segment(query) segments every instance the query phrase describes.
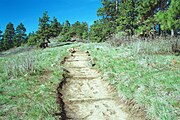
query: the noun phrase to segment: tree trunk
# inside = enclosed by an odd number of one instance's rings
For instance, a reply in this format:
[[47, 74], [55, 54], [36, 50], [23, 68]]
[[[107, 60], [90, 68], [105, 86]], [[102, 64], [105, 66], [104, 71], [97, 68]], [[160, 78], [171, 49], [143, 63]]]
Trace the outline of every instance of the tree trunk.
[[174, 37], [174, 29], [171, 29], [171, 37]]
[[134, 27], [135, 15], [135, 2], [132, 0], [132, 9], [133, 7], [131, 17], [132, 17], [132, 21], [131, 24], [132, 22], [131, 27], [131, 33], [133, 37], [134, 33]]
[[116, 16], [118, 16], [118, 0], [116, 0]]
[[159, 36], [162, 34], [161, 27], [160, 23], [159, 25], [158, 23], [158, 30]]

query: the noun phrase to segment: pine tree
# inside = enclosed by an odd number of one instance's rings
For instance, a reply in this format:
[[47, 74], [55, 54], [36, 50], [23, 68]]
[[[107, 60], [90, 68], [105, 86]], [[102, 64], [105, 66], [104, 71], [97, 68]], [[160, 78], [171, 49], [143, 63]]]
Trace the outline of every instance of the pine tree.
[[97, 15], [102, 17], [102, 19], [106, 19], [108, 22], [112, 21], [110, 22], [115, 22], [115, 21], [117, 18], [117, 7], [118, 1], [116, 0], [102, 0], [102, 8], [99, 8], [97, 12]]
[[14, 45], [13, 41], [15, 34], [14, 26], [11, 22], [7, 24], [3, 37], [3, 41], [4, 49], [6, 50], [13, 47]]
[[36, 45], [38, 41], [36, 40], [38, 39], [37, 34], [36, 35], [33, 31], [32, 33], [29, 33], [28, 36], [28, 45]]
[[167, 1], [165, 8], [167, 9], [163, 9], [156, 14], [155, 17], [156, 23], [157, 21], [160, 25], [160, 29], [163, 31], [171, 31], [171, 36], [174, 36], [174, 30], [178, 29], [179, 28], [180, 28], [180, 2], [177, 0], [172, 0], [168, 2]]
[[59, 40], [64, 41], [71, 40], [73, 37], [75, 40], [79, 39], [83, 40], [81, 39], [87, 39], [88, 37], [88, 24], [86, 22], [82, 22], [82, 23], [78, 21], [77, 20], [74, 24], [70, 25], [69, 21], [65, 21], [67, 22], [63, 25], [63, 27], [62, 31], [60, 35], [61, 35], [61, 39]]
[[27, 43], [26, 39], [27, 41], [26, 29], [24, 25], [22, 24], [24, 23], [20, 23], [16, 28], [15, 34], [16, 32], [16, 34], [14, 38], [14, 45], [18, 47], [19, 46], [24, 43]]
[[72, 26], [70, 29], [71, 38], [72, 37], [76, 37], [80, 39], [87, 39], [88, 35], [88, 24], [85, 22], [80, 23], [79, 21], [76, 21]]
[[88, 33], [89, 35], [88, 30], [88, 24], [86, 22], [82, 22], [81, 26], [82, 28], [81, 27], [82, 31], [82, 38], [83, 40], [87, 40], [88, 38]]
[[60, 34], [61, 38], [60, 37], [60, 41], [64, 42], [65, 41], [70, 40], [71, 37], [70, 32], [71, 25], [67, 19], [66, 21], [63, 25], [62, 30]]
[[171, 31], [171, 35], [173, 38], [174, 34], [174, 30], [179, 29], [180, 27], [180, 1], [176, 0], [171, 0], [171, 1], [168, 11], [167, 10], [168, 16], [168, 23], [167, 24], [169, 28]]
[[62, 35], [64, 35], [69, 32], [71, 26], [68, 20], [67, 19], [62, 28], [61, 36]]
[[96, 21], [95, 20], [93, 25], [91, 25], [90, 30], [89, 36], [91, 41], [101, 42], [105, 40], [105, 35], [103, 33], [103, 23], [99, 20]]
[[44, 44], [43, 45], [43, 47], [47, 47], [48, 46], [44, 46], [45, 43], [46, 45], [51, 42], [49, 41], [50, 35], [50, 29], [49, 31], [50, 25], [50, 19], [49, 21], [50, 17], [49, 18], [48, 13], [46, 10], [43, 14], [43, 17], [41, 18], [39, 18], [39, 28], [37, 32], [37, 35], [40, 40], [40, 44]]
[[97, 14], [97, 16], [101, 17], [101, 19], [97, 21], [94, 22], [94, 26], [93, 24], [90, 28], [90, 31], [89, 36], [90, 34], [90, 39], [94, 41], [95, 40], [97, 40], [99, 42], [103, 41], [107, 38], [109, 37], [116, 32], [117, 23], [117, 19], [120, 11], [119, 11], [118, 7], [120, 6], [120, 0], [101, 0], [102, 6], [102, 7], [98, 9]]
[[168, 1], [170, 0], [153, 0], [155, 1], [149, 0], [139, 0], [138, 3], [137, 9], [138, 13], [137, 21], [138, 25], [138, 27], [137, 32], [146, 33], [152, 31], [154, 31], [154, 29], [157, 23], [156, 24], [156, 20], [155, 15], [164, 10], [167, 9], [168, 5]]
[[50, 27], [50, 31], [51, 37], [57, 37], [60, 33], [62, 31], [62, 27], [60, 23], [58, 22], [57, 17], [56, 19], [54, 16], [53, 21], [51, 21]]
[[104, 33], [108, 35], [108, 36], [110, 35], [114, 33], [115, 33], [115, 29], [117, 25], [116, 20], [118, 16], [118, 12], [117, 8], [119, 4], [119, 0], [102, 0], [102, 8], [99, 8], [97, 12], [97, 14], [99, 17], [103, 17], [101, 18], [101, 22], [105, 23], [102, 25], [104, 25], [104, 29], [110, 29], [106, 31], [108, 33]]
[[78, 21], [76, 21], [72, 26], [70, 30], [71, 34], [71, 37], [77, 36], [75, 37], [82, 39], [83, 31], [83, 29], [80, 22]]
[[136, 1], [134, 0], [122, 0], [119, 7], [119, 12], [118, 17], [116, 21], [117, 21], [117, 31], [120, 32], [118, 31], [123, 31], [127, 33], [127, 35], [132, 35], [134, 34], [135, 24], [135, 19], [137, 15], [137, 13], [135, 9], [136, 3]]

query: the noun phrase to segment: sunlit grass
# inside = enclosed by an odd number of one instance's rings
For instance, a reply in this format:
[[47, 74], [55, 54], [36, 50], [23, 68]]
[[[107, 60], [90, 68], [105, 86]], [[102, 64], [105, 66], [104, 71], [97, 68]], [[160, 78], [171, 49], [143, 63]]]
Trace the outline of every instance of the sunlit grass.
[[71, 46], [66, 46], [68, 47], [50, 48], [42, 50], [34, 50], [29, 52], [19, 53], [0, 58], [0, 106], [1, 104], [0, 111], [0, 119], [26, 119], [30, 120], [41, 119], [50, 119], [52, 120], [58, 118], [53, 114], [59, 112], [57, 103], [56, 102], [56, 89], [62, 77], [62, 70], [60, 65], [60, 61], [67, 55], [67, 48]]
[[[169, 48], [165, 46], [164, 47], [165, 43], [161, 42], [154, 44], [156, 42], [142, 42], [138, 41], [130, 44], [131, 45], [123, 45], [119, 47], [113, 47], [108, 44], [90, 44], [83, 46], [82, 45], [82, 49], [88, 49], [94, 59], [96, 64], [96, 68], [102, 71], [104, 78], [110, 81], [110, 83], [116, 87], [121, 97], [123, 97], [125, 100], [132, 99], [142, 106], [145, 106], [147, 110], [148, 116], [153, 119], [170, 120], [175, 120], [179, 119], [180, 105], [179, 98], [180, 94], [180, 58], [174, 55], [169, 53]], [[136, 47], [141, 44], [142, 47]], [[164, 54], [158, 54], [162, 52]], [[142, 46], [144, 44], [147, 46]]]

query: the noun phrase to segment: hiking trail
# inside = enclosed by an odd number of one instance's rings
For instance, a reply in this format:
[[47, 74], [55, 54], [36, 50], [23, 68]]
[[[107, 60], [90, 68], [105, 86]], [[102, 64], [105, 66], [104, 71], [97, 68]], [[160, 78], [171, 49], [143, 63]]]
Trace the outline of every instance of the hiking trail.
[[84, 52], [77, 50], [73, 50], [75, 51], [71, 51], [71, 56], [67, 57], [64, 63], [64, 65], [65, 69], [69, 72], [68, 75], [69, 77], [66, 78], [66, 83], [62, 88], [62, 93], [63, 97], [62, 97], [65, 104], [64, 108], [66, 112], [67, 119], [78, 120], [144, 120], [132, 116], [123, 110], [124, 106], [122, 103], [118, 102], [118, 98], [117, 93], [112, 88], [107, 81], [103, 80], [100, 73], [92, 68], [92, 63], [91, 58], [88, 52]]

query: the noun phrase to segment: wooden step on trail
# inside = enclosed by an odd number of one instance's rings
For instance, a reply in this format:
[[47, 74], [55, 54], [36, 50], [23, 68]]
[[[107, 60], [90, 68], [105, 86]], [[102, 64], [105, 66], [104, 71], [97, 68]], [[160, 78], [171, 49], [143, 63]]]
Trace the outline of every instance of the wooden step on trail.
[[73, 76], [72, 79], [73, 81], [73, 79], [78, 80], [93, 80], [99, 78], [99, 76], [90, 77], [84, 76]]
[[90, 61], [88, 59], [84, 60], [75, 60], [71, 59], [73, 60], [67, 60], [67, 62], [72, 62], [83, 61], [81, 62], [86, 61]]
[[72, 99], [64, 100], [65, 104], [67, 102], [91, 102], [95, 101], [108, 100], [112, 100], [114, 98], [110, 97], [105, 97], [107, 98], [90, 98], [76, 99]]

